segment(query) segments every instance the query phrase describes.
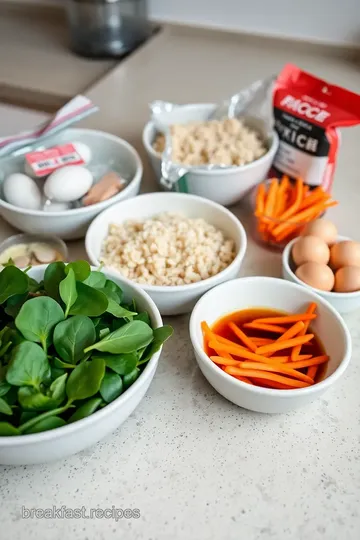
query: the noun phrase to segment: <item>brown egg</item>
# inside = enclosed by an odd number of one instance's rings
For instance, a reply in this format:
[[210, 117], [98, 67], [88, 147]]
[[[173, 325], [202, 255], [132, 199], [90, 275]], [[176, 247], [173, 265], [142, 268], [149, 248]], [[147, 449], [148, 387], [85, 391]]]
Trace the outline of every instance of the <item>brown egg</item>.
[[330, 251], [328, 246], [322, 239], [315, 236], [305, 236], [296, 241], [292, 249], [292, 255], [294, 262], [296, 266], [300, 266], [306, 262], [315, 262], [321, 264], [327, 264], [329, 260], [330, 256]]
[[360, 266], [360, 243], [353, 241], [343, 241], [335, 244], [331, 247], [330, 254], [330, 266], [335, 270], [336, 270], [345, 266]]
[[302, 232], [302, 236], [315, 236], [321, 238], [326, 244], [330, 245], [335, 243], [337, 236], [338, 232], [336, 226], [330, 221], [326, 219], [318, 219], [314, 221], [307, 224]]
[[335, 279], [332, 270], [325, 264], [321, 264], [314, 262], [308, 262], [298, 267], [295, 273], [298, 278], [305, 283], [313, 287], [323, 291], [331, 291], [333, 288]]
[[360, 290], [360, 268], [355, 266], [345, 266], [336, 271], [335, 276], [335, 281], [334, 292], [354, 292]]

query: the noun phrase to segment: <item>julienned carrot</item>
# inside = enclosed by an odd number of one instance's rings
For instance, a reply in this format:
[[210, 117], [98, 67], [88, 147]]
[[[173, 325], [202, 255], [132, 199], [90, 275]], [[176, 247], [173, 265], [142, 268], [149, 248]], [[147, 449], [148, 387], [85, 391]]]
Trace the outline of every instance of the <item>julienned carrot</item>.
[[[276, 356], [272, 356], [272, 355], [267, 358], [270, 358], [273, 362], [282, 363], [286, 363], [290, 362], [290, 355]], [[298, 358], [298, 360], [307, 360], [313, 357], [313, 355], [309, 354], [307, 355], [300, 355]]]
[[228, 326], [233, 332], [242, 342], [249, 349], [253, 352], [255, 352], [257, 347], [252, 341], [237, 325], [232, 322], [230, 322]]
[[236, 356], [250, 360], [266, 363], [273, 364], [274, 360], [268, 358], [251, 352], [236, 345], [232, 346], [211, 341], [208, 346], [214, 350], [216, 346], [220, 352], [219, 356], [223, 356], [222, 352], [224, 351]]
[[237, 366], [239, 367], [241, 363], [239, 360], [235, 360], [229, 355], [230, 359], [226, 356], [225, 355], [225, 350], [221, 353], [225, 356], [211, 356], [210, 358], [215, 364], [223, 366]]
[[294, 323], [300, 321], [304, 322], [305, 321], [309, 321], [315, 319], [316, 315], [312, 313], [305, 312], [303, 313], [291, 315], [272, 317], [268, 317], [256, 319], [255, 318], [253, 322], [257, 323], [272, 324], [278, 325], [281, 324]]
[[[316, 217], [322, 213], [326, 209], [339, 204], [335, 201], [327, 203], [320, 202], [316, 204], [301, 211], [291, 216], [291, 221], [296, 223], [300, 223], [304, 221], [308, 217], [312, 219]], [[289, 223], [282, 223], [276, 227], [272, 232], [274, 237], [278, 238], [282, 232], [286, 231], [289, 226]]]
[[243, 324], [244, 328], [248, 328], [267, 331], [275, 333], [278, 333], [283, 334], [287, 329], [288, 328], [276, 325], [272, 325], [260, 323], [250, 322], [251, 323], [247, 323]]
[[290, 368], [280, 364], [274, 365], [263, 364], [254, 362], [242, 362], [239, 368], [244, 369], [252, 369], [264, 371], [271, 371], [269, 372], [284, 374], [306, 382], [313, 383], [314, 381], [310, 377], [295, 369]]
[[235, 376], [233, 376], [237, 379], [248, 384], [253, 385], [255, 384], [249, 379], [245, 377]]
[[266, 193], [265, 190], [265, 186], [264, 184], [260, 184], [256, 195], [256, 210], [255, 208], [256, 213], [260, 215], [264, 213], [265, 205], [265, 197]]
[[290, 387], [295, 387], [300, 388], [310, 386], [311, 383], [306, 382], [276, 374], [259, 370], [250, 370], [229, 366], [224, 369], [229, 374], [237, 376], [262, 379], [272, 380], [289, 386]]
[[[300, 353], [301, 349], [301, 345], [297, 345], [297, 346], [293, 348], [291, 355], [291, 360], [294, 361], [297, 359]], [[313, 302], [309, 304], [309, 305], [306, 312], [308, 314], [314, 314], [315, 311], [317, 307], [317, 303]], [[310, 322], [309, 320], [304, 323], [304, 327], [302, 331], [301, 331], [299, 335], [305, 335], [308, 329]]]
[[308, 367], [307, 371], [307, 375], [312, 378], [315, 379], [318, 369], [318, 365], [315, 365]]
[[253, 377], [252, 379], [253, 383], [259, 386], [266, 388], [280, 389], [283, 390], [292, 389], [293, 387], [274, 381], [273, 381], [266, 379], [260, 379]]
[[[220, 336], [213, 332], [205, 321], [201, 322], [201, 327], [205, 336], [207, 340], [207, 345], [211, 340], [231, 345], [238, 345], [233, 342], [227, 339]], [[237, 346], [241, 347], [240, 345]]]
[[293, 369], [301, 369], [307, 367], [313, 366], [317, 366], [326, 362], [329, 360], [329, 356], [325, 355], [320, 355], [322, 356], [313, 357], [309, 359], [305, 360], [298, 360], [294, 362], [292, 362], [288, 365]]
[[272, 344], [262, 346], [257, 348], [256, 355], [261, 355], [266, 353], [270, 353], [274, 352], [295, 346], [301, 344], [306, 343], [314, 338], [314, 334], [307, 334], [307, 335], [296, 337], [295, 338], [283, 341], [277, 341]]
[[[218, 342], [212, 342], [214, 343], [214, 347], [213, 349], [216, 353], [217, 355], [222, 356], [226, 359], [233, 360], [235, 361], [231, 355], [227, 351], [223, 351], [222, 347], [221, 349], [221, 344], [216, 343]], [[231, 363], [230, 365], [232, 365]]]
[[270, 338], [253, 337], [253, 335], [251, 338], [253, 342], [254, 343], [258, 345], [263, 345], [268, 344], [274, 342], [274, 340]]
[[273, 217], [274, 213], [276, 198], [277, 193], [278, 191], [278, 187], [279, 187], [277, 179], [276, 180], [275, 178], [270, 181], [270, 185], [268, 193], [266, 198], [264, 212], [265, 216], [269, 217]]
[[286, 332], [277, 339], [277, 342], [284, 341], [285, 341], [298, 335], [303, 329], [305, 325], [302, 321], [297, 321], [299, 322], [294, 323]]
[[304, 187], [303, 181], [300, 177], [296, 180], [295, 193], [295, 199], [291, 206], [281, 214], [282, 215], [278, 217], [282, 220], [287, 220], [297, 212], [300, 207], [303, 197], [303, 185]]

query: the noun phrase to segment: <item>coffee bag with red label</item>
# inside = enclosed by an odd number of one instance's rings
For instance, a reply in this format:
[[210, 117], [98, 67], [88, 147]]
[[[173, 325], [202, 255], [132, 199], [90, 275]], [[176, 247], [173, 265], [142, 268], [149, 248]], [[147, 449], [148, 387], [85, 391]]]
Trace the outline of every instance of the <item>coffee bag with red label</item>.
[[330, 84], [306, 72], [291, 64], [287, 64], [277, 78], [274, 88], [274, 105], [275, 127], [280, 139], [279, 149], [273, 164], [275, 174], [280, 175], [285, 174], [292, 178], [300, 177], [311, 186], [321, 185], [325, 190], [330, 191], [333, 180], [337, 154], [340, 142], [340, 135], [337, 128], [360, 124], [360, 95]]

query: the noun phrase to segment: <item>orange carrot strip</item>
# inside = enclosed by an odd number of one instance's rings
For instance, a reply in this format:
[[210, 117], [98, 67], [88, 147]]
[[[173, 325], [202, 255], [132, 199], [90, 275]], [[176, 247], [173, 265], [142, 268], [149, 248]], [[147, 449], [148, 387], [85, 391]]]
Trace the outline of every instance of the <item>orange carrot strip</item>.
[[262, 182], [258, 187], [256, 195], [255, 212], [255, 215], [260, 215], [264, 213], [265, 203], [265, 199], [266, 193], [265, 186]]
[[216, 346], [221, 353], [219, 356], [223, 356], [223, 351], [227, 352], [236, 356], [250, 360], [256, 361], [264, 363], [274, 364], [275, 362], [270, 358], [265, 357], [251, 352], [245, 349], [240, 346], [234, 345], [232, 346], [211, 341], [209, 345], [214, 351]]
[[246, 348], [239, 344], [226, 338], [224, 338], [221, 336], [217, 334], [213, 333], [213, 339], [218, 342], [221, 343], [228, 345], [235, 345], [239, 347], [244, 350], [246, 350]]
[[258, 345], [263, 345], [267, 344], [275, 342], [274, 341], [274, 340], [269, 338], [253, 337], [251, 337], [252, 342]]
[[249, 349], [253, 352], [255, 352], [257, 347], [256, 346], [248, 336], [236, 325], [232, 322], [230, 322], [228, 326], [234, 333], [243, 343]]
[[314, 338], [314, 334], [308, 334], [303, 336], [299, 336], [288, 340], [282, 341], [277, 341], [272, 344], [262, 346], [257, 348], [256, 353], [257, 355], [261, 355], [267, 353], [271, 353], [280, 350], [293, 347], [293, 346], [301, 344], [306, 343]]
[[212, 338], [213, 334], [208, 324], [204, 321], [202, 321], [201, 324], [201, 328], [204, 336], [207, 340], [208, 341]]
[[224, 356], [210, 356], [210, 358], [215, 364], [223, 366], [236, 366], [240, 367], [241, 362], [232, 358], [230, 354], [228, 358], [228, 356], [225, 356], [225, 351], [223, 351]]
[[329, 199], [331, 197], [320, 187], [318, 187], [311, 191], [311, 192], [308, 196], [304, 198], [301, 204], [300, 209], [301, 210], [313, 205], [321, 201]]
[[284, 341], [294, 337], [300, 333], [303, 329], [305, 325], [302, 321], [297, 321], [299, 322], [294, 323], [284, 334], [277, 339], [277, 342], [282, 341]]
[[283, 334], [287, 329], [288, 328], [276, 325], [272, 325], [268, 324], [251, 322], [252, 323], [246, 323], [243, 325], [246, 329], [247, 328], [262, 330], [267, 331], [275, 333], [279, 333]]
[[273, 215], [275, 206], [276, 196], [278, 189], [278, 180], [274, 178], [270, 181], [270, 185], [267, 196], [265, 204], [264, 213], [264, 215], [268, 217], [272, 217]]
[[275, 207], [274, 217], [277, 217], [283, 213], [285, 209], [286, 205], [286, 194], [290, 184], [289, 182], [289, 178], [285, 175], [283, 175], [283, 176], [280, 183], [276, 202]]
[[235, 378], [243, 382], [246, 382], [248, 384], [253, 385], [253, 383], [249, 378], [241, 376], [232, 376]]
[[271, 380], [288, 385], [288, 386], [301, 388], [310, 386], [310, 383], [294, 379], [280, 375], [272, 373], [259, 370], [248, 370], [235, 367], [229, 366], [224, 369], [228, 374], [237, 376], [254, 377], [261, 379], [266, 379]]
[[280, 364], [271, 366], [266, 364], [262, 364], [253, 362], [242, 362], [240, 366], [237, 366], [243, 369], [252, 369], [279, 373], [287, 375], [311, 384], [314, 382], [311, 378], [301, 372], [296, 370], [285, 366]]
[[[308, 217], [313, 217], [318, 214], [320, 214], [326, 209], [330, 207], [334, 206], [338, 204], [335, 200], [334, 202], [326, 203], [320, 202], [297, 213], [291, 216], [291, 221], [295, 224], [299, 224], [304, 221]], [[289, 227], [289, 223], [281, 223], [272, 231], [275, 238], [278, 238], [280, 234], [284, 231]], [[280, 218], [283, 219], [283, 216]]]
[[287, 220], [292, 216], [299, 210], [303, 197], [303, 188], [304, 186], [303, 181], [301, 178], [297, 178], [296, 182], [295, 193], [295, 199], [293, 203], [288, 209], [279, 216], [279, 218], [283, 221]]
[[[294, 347], [291, 354], [291, 360], [294, 361], [297, 359], [300, 353], [301, 349], [301, 345], [297, 345], [299, 346]], [[312, 314], [316, 311], [317, 306], [315, 302], [311, 302], [313, 303], [310, 303], [307, 309], [306, 313]], [[304, 327], [303, 329], [300, 333], [299, 335], [305, 335], [308, 329], [310, 322], [311, 321], [307, 321], [304, 323]]]
[[[286, 355], [282, 356], [271, 356], [272, 361], [278, 363], [287, 363], [290, 361], [290, 357], [289, 355]], [[306, 355], [300, 355], [298, 358], [298, 360], [306, 360], [314, 357], [310, 354]]]
[[258, 386], [266, 388], [283, 389], [292, 389], [292, 387], [287, 385], [266, 379], [260, 379], [252, 377], [253, 385], [254, 383]]
[[259, 323], [270, 324], [276, 324], [274, 325], [281, 324], [294, 323], [300, 321], [309, 321], [315, 319], [317, 315], [306, 312], [307, 313], [303, 313], [285, 316], [271, 317], [255, 319], [255, 320], [251, 322]]
[[313, 379], [315, 380], [316, 375], [318, 370], [318, 366], [316, 365], [308, 367], [307, 371], [307, 375]]
[[317, 366], [328, 361], [329, 360], [329, 356], [325, 355], [321, 355], [321, 356], [310, 358], [312, 359], [302, 360], [298, 360], [289, 364], [290, 367], [294, 369], [301, 369], [307, 367], [313, 366]]

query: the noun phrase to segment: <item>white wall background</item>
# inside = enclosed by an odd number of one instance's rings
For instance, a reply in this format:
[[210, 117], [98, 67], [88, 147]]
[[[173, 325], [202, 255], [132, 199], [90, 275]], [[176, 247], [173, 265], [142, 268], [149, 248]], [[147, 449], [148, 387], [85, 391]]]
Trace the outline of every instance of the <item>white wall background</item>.
[[[356, 45], [360, 47], [360, 0], [148, 0], [149, 13], [152, 18], [166, 21], [205, 26], [224, 28], [230, 30], [315, 41], [345, 45]], [[17, 3], [45, 3], [50, 4], [56, 2], [61, 4], [63, 0], [0, 0]]]

